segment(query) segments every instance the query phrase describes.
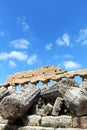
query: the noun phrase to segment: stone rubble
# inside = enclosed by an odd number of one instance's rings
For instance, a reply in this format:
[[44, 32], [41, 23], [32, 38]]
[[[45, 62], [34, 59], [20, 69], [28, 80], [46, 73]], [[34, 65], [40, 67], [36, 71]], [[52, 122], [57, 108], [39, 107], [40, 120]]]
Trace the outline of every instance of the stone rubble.
[[[13, 79], [12, 75], [7, 81], [9, 81], [14, 87], [11, 92], [10, 91], [2, 86], [0, 89], [0, 128], [5, 128], [5, 125], [12, 130], [65, 130], [77, 130], [86, 129], [87, 127], [87, 85], [83, 83], [79, 84], [72, 79], [68, 79], [67, 77], [71, 77], [71, 78], [77, 74], [79, 74], [84, 77], [83, 78], [86, 83], [86, 76], [84, 71], [78, 71], [70, 73], [68, 72], [62, 72], [59, 68], [55, 69], [54, 67], [49, 67], [49, 65], [47, 70], [47, 68], [43, 68], [40, 70], [30, 72], [26, 73], [15, 74]], [[61, 75], [60, 77], [65, 75], [66, 79], [57, 80], [53, 80], [56, 81], [51, 85], [47, 87], [46, 88], [47, 79], [48, 81], [51, 75], [52, 80], [54, 77], [58, 78], [58, 74]], [[15, 86], [19, 81], [23, 84], [22, 85], [25, 89], [20, 92], [15, 92], [14, 88], [15, 88]], [[38, 81], [40, 76], [42, 76], [43, 84], [46, 87], [40, 88], [35, 85], [37, 83], [35, 79], [38, 79]], [[24, 82], [28, 79], [30, 75], [32, 82], [34, 83], [34, 87], [33, 85], [31, 86], [26, 82]], [[24, 81], [24, 76], [22, 80], [22, 78], [23, 74], [26, 78], [26, 80]], [[53, 78], [52, 78], [52, 74], [54, 75]], [[7, 85], [8, 87], [8, 84], [4, 84]], [[31, 74], [33, 73], [34, 75]]]

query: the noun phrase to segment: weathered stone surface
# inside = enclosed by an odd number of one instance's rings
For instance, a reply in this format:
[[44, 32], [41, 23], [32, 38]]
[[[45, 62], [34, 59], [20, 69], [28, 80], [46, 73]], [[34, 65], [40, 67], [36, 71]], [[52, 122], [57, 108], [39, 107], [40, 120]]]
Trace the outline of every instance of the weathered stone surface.
[[36, 105], [36, 114], [39, 115], [43, 116], [44, 114], [44, 108], [38, 108], [38, 105]]
[[82, 122], [79, 122], [79, 118], [77, 117], [76, 117], [72, 119], [72, 127], [75, 128], [80, 128], [80, 123]]
[[84, 117], [77, 117], [73, 118], [72, 125], [72, 127], [77, 128], [81, 128], [86, 129], [87, 127], [87, 116], [82, 116]]
[[0, 116], [0, 123], [3, 124], [7, 124], [8, 122], [8, 120], [2, 118], [2, 116]]
[[26, 115], [27, 110], [31, 107], [35, 99], [36, 101], [37, 99], [37, 97], [40, 92], [40, 89], [34, 86], [33, 87], [29, 87], [28, 89], [23, 92], [17, 93], [15, 93], [10, 96], [5, 97], [1, 102], [0, 105], [0, 110], [1, 116], [5, 119], [13, 120], [23, 116], [25, 113]]
[[0, 122], [0, 130], [3, 130], [4, 129], [6, 124], [1, 124]]
[[87, 129], [87, 116], [82, 117], [80, 118], [81, 122], [81, 128], [85, 129], [86, 127]]
[[44, 111], [44, 115], [46, 116], [50, 114], [51, 114], [53, 106], [49, 103], [45, 106]]
[[57, 99], [55, 101], [52, 112], [52, 115], [58, 116], [59, 113], [61, 109], [63, 102], [63, 98], [57, 97]]
[[78, 128], [58, 128], [55, 130], [87, 130], [87, 129], [84, 129], [80, 128], [82, 129]]
[[28, 82], [34, 83], [40, 81], [44, 82], [48, 80], [50, 78], [51, 80], [52, 77], [56, 78], [56, 74], [57, 75], [61, 73], [62, 75], [63, 71], [58, 67], [50, 66], [44, 66], [46, 67], [42, 67], [38, 69], [34, 70], [27, 71], [23, 72], [18, 72], [14, 74], [9, 76], [7, 79], [6, 84], [12, 84], [10, 85], [15, 84], [19, 83], [17, 84], [21, 83], [22, 84]]
[[65, 93], [67, 90], [68, 89], [71, 87], [79, 87], [79, 84], [74, 81], [75, 80], [69, 79], [65, 79], [67, 80], [62, 80], [56, 83], [49, 87], [45, 88], [42, 89], [40, 95], [44, 98], [49, 99], [47, 98], [51, 99], [55, 98], [54, 99], [58, 97], [63, 97]]
[[71, 113], [77, 116], [87, 115], [87, 93], [84, 89], [72, 87], [69, 89], [68, 89], [66, 93], [64, 98], [66, 107], [71, 111]]
[[35, 115], [30, 115], [32, 116], [28, 116], [28, 124], [26, 125], [31, 126], [40, 126], [41, 118], [41, 116]]
[[41, 126], [48, 127], [56, 127], [54, 128], [63, 127], [65, 128], [72, 127], [72, 117], [71, 116], [61, 115], [63, 116], [58, 116], [52, 117], [54, 116], [48, 116], [42, 117]]
[[5, 88], [4, 87], [0, 87], [0, 102], [5, 96], [9, 95], [9, 91]]
[[54, 130], [54, 128], [50, 127], [44, 127], [32, 126], [28, 126], [24, 127], [21, 127], [17, 130]]
[[87, 130], [87, 129], [77, 128], [56, 128], [50, 127], [46, 127], [32, 126], [28, 126], [20, 127], [14, 126], [10, 125], [12, 126], [4, 124], [0, 124], [0, 130], [7, 128], [7, 129], [14, 130]]
[[71, 71], [70, 72], [66, 71], [62, 71], [61, 68], [52, 66], [44, 66], [46, 67], [42, 67], [38, 69], [34, 70], [27, 71], [23, 72], [18, 72], [12, 75], [11, 75], [8, 77], [6, 82], [4, 86], [7, 87], [10, 85], [21, 84], [28, 83], [26, 82], [37, 83], [39, 81], [44, 82], [42, 83], [46, 82], [51, 79], [55, 81], [58, 81], [63, 78], [74, 78], [74, 76], [79, 76], [81, 77], [83, 82], [86, 84], [87, 84], [87, 69], [83, 70]]
[[37, 127], [27, 126], [26, 127], [22, 127], [17, 130], [87, 130], [87, 129], [74, 128], [56, 128], [58, 129], [53, 128], [49, 127], [51, 128], [47, 127], [39, 127], [35, 126]]
[[11, 125], [5, 124], [0, 124], [0, 130], [18, 130], [18, 126]]

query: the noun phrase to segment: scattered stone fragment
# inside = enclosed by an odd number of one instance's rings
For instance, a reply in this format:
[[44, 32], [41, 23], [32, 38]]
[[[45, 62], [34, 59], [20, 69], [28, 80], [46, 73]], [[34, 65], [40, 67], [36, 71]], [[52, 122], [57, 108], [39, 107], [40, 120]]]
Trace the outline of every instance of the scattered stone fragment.
[[87, 116], [82, 116], [84, 117], [77, 117], [73, 118], [72, 123], [72, 127], [75, 128], [81, 128], [86, 129], [87, 127]]
[[68, 89], [66, 93], [64, 98], [66, 107], [70, 110], [71, 113], [77, 116], [87, 115], [87, 93], [84, 89], [72, 87], [69, 89]]
[[9, 95], [9, 90], [4, 87], [0, 87], [0, 102], [5, 96]]
[[40, 94], [43, 98], [47, 99], [51, 99], [52, 100], [57, 98], [58, 97], [64, 97], [65, 92], [66, 94], [67, 89], [69, 89], [71, 87], [79, 87], [79, 84], [74, 81], [75, 80], [69, 79], [65, 79], [67, 80], [62, 80], [56, 83], [49, 87], [41, 89], [41, 93]]
[[55, 101], [52, 112], [52, 115], [57, 116], [58, 116], [59, 113], [61, 109], [63, 102], [63, 98], [57, 97], [57, 99]]
[[0, 110], [1, 116], [5, 119], [12, 120], [16, 120], [16, 119], [21, 117], [25, 115], [30, 107], [31, 107], [34, 102], [34, 100], [37, 100], [37, 97], [40, 92], [40, 89], [36, 87], [30, 87], [26, 90], [28, 91], [21, 92], [19, 93], [15, 93], [11, 95], [6, 97], [1, 101], [0, 106]]
[[2, 118], [4, 117], [0, 116], [0, 124], [7, 124], [8, 122], [8, 120]]
[[53, 106], [49, 103], [45, 106], [44, 111], [44, 115], [46, 116], [50, 114], [51, 115], [52, 110]]
[[63, 127], [65, 128], [72, 127], [72, 117], [71, 116], [61, 115], [63, 116], [58, 116], [52, 117], [54, 116], [48, 116], [42, 117], [41, 124], [41, 126], [46, 127], [52, 127], [56, 128], [60, 127], [64, 128]]
[[41, 118], [41, 116], [35, 115], [30, 115], [32, 116], [28, 116], [28, 124], [26, 125], [31, 126], [40, 126]]

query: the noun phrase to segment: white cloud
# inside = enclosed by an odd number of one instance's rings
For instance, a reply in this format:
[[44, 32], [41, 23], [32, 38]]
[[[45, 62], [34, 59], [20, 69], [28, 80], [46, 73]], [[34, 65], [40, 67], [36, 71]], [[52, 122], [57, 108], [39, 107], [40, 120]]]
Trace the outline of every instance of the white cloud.
[[30, 56], [29, 56], [24, 52], [16, 51], [12, 51], [9, 53], [5, 52], [0, 54], [0, 60], [10, 60], [9, 65], [12, 66], [12, 64], [14, 68], [16, 65], [14, 61], [13, 63], [13, 59], [15, 59], [19, 61], [24, 61], [28, 64], [31, 65], [35, 62], [37, 61], [37, 56], [38, 55], [34, 54]]
[[18, 17], [17, 20], [17, 22], [21, 27], [24, 32], [28, 31], [30, 28], [29, 24], [26, 22], [26, 20], [25, 16], [21, 16], [23, 17]]
[[30, 57], [28, 57], [27, 63], [30, 65], [37, 61], [37, 55], [35, 54]]
[[65, 61], [64, 64], [65, 69], [77, 69], [81, 67], [81, 65], [80, 64], [73, 61]]
[[64, 46], [62, 45], [70, 46], [70, 38], [68, 34], [66, 32], [65, 35], [64, 33], [60, 39], [59, 37], [56, 41], [56, 44], [59, 46]]
[[28, 45], [31, 43], [27, 40], [25, 39], [17, 39], [19, 40], [14, 40], [9, 42], [10, 44], [11, 45], [15, 47], [15, 48], [24, 49], [28, 49]]
[[45, 47], [47, 50], [51, 50], [53, 45], [54, 44], [50, 43], [45, 46]]
[[0, 54], [0, 60], [6, 60], [15, 58], [16, 59], [22, 61], [27, 59], [28, 58], [27, 54], [23, 53], [25, 52], [11, 51], [13, 52], [7, 53], [5, 52]]
[[78, 42], [84, 45], [87, 45], [87, 28], [83, 29], [81, 29], [80, 32], [79, 38], [77, 39], [77, 43]]
[[70, 54], [63, 54], [65, 55], [61, 54], [63, 55], [54, 55], [54, 59], [64, 58], [68, 59], [71, 58], [69, 59], [74, 58], [74, 56]]
[[9, 61], [9, 65], [12, 69], [13, 68], [17, 66], [15, 62], [11, 60]]

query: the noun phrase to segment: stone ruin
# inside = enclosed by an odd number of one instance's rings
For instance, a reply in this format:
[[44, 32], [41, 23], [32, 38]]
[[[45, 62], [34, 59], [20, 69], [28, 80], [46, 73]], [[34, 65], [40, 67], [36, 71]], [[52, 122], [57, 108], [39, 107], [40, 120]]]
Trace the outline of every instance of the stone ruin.
[[[19, 72], [9, 76], [6, 81], [5, 84], [1, 85], [0, 90], [0, 127], [5, 128], [5, 127], [10, 129], [11, 130], [61, 130], [64, 128], [70, 129], [73, 128], [79, 128], [86, 129], [87, 127], [87, 69], [83, 70], [69, 71], [62, 71], [61, 68], [52, 66], [47, 66], [37, 69], [23, 72]], [[82, 83], [80, 84], [73, 80], [75, 76], [80, 76], [82, 79]], [[15, 88], [19, 85], [21, 85], [21, 92], [17, 92]], [[42, 87], [38, 87], [38, 82], [42, 82]], [[51, 85], [48, 85], [49, 81], [52, 81]], [[10, 86], [12, 86], [12, 89], [9, 89]]]
[[82, 78], [82, 82], [85, 84], [87, 84], [87, 69], [83, 70], [69, 71], [70, 72], [66, 71], [62, 71], [61, 68], [52, 66], [46, 66], [35, 70], [31, 70], [23, 72], [19, 72], [9, 76], [6, 81], [6, 83], [2, 86], [7, 87], [11, 86], [15, 89], [17, 88], [15, 87], [19, 84], [21, 84], [23, 90], [24, 89], [25, 89], [24, 85], [29, 83], [29, 82], [34, 85], [35, 85], [39, 84], [37, 83], [41, 81], [43, 83], [43, 87], [47, 87], [48, 86], [48, 82], [51, 80], [55, 81], [53, 82], [57, 82], [59, 81], [63, 78], [68, 78], [72, 79], [76, 76], [80, 76]]

